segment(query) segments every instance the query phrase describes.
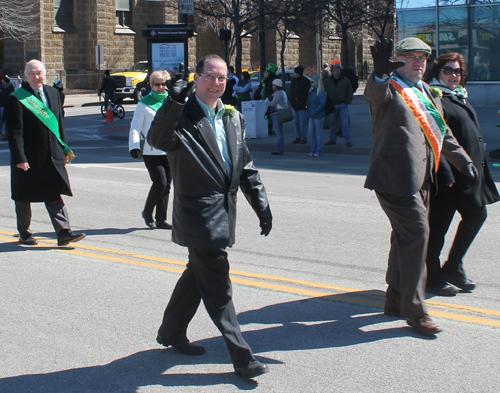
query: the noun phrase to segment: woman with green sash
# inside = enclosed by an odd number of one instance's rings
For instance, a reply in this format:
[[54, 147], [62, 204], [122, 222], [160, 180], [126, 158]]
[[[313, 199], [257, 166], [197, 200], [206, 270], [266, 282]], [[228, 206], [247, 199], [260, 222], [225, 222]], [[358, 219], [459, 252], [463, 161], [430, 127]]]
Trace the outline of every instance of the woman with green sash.
[[146, 167], [149, 173], [152, 183], [142, 214], [145, 223], [149, 228], [154, 229], [158, 228], [165, 229], [171, 229], [172, 227], [166, 220], [169, 195], [172, 178], [171, 172], [166, 153], [160, 150], [155, 149], [147, 143], [147, 136], [149, 129], [158, 109], [162, 106], [164, 101], [168, 94], [166, 83], [170, 78], [170, 74], [166, 71], [162, 70], [153, 72], [150, 77], [151, 92], [139, 101], [135, 111], [131, 125], [129, 136], [129, 150], [132, 157], [136, 159], [143, 158]]

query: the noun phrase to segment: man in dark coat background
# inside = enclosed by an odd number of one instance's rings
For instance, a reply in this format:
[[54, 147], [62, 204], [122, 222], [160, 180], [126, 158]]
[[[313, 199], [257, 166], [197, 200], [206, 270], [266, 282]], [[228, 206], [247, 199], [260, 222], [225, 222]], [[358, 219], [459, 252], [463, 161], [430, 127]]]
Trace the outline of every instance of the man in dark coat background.
[[111, 76], [110, 77], [110, 72], [109, 70], [105, 70], [104, 74], [104, 78], [102, 80], [100, 89], [98, 93], [98, 97], [99, 96], [104, 92], [104, 100], [105, 108], [109, 108], [108, 107], [109, 100], [110, 101], [114, 103], [115, 101], [115, 97], [116, 83], [115, 79]]
[[307, 109], [306, 109], [309, 92], [311, 85], [310, 81], [307, 77], [303, 75], [305, 69], [301, 66], [297, 66], [294, 71], [294, 77], [291, 82], [291, 87], [289, 100], [293, 110], [295, 134], [296, 138], [292, 143], [297, 144], [303, 144], [307, 143], [308, 126], [307, 119]]
[[[11, 154], [11, 195], [14, 200], [20, 241], [28, 245], [34, 245], [38, 243], [30, 229], [31, 219], [31, 202], [44, 202], [57, 235], [59, 247], [78, 241], [86, 237], [84, 233], [76, 234], [71, 231], [67, 210], [60, 194], [72, 196], [69, 180], [65, 165], [68, 161], [62, 146], [55, 134], [40, 119], [37, 115], [33, 112], [14, 93], [9, 96], [6, 107], [6, 123]], [[39, 60], [32, 60], [27, 63], [24, 71], [27, 82], [20, 88], [20, 92], [31, 98], [35, 99], [53, 113], [57, 121], [58, 131], [61, 141], [66, 142], [59, 92], [52, 87], [43, 84], [46, 76], [45, 66]]]
[[272, 227], [272, 217], [266, 193], [245, 141], [245, 118], [237, 111], [226, 112], [220, 99], [226, 86], [227, 78], [227, 65], [218, 55], [208, 55], [197, 63], [195, 77], [196, 92], [187, 99], [193, 84], [187, 84], [187, 73], [181, 73], [172, 79], [168, 98], [158, 111], [148, 134], [148, 144], [167, 152], [173, 176], [174, 189], [172, 241], [188, 248], [189, 261], [173, 292], [164, 314], [163, 322], [158, 332], [157, 342], [165, 346], [172, 346], [184, 354], [199, 355], [204, 353], [203, 346], [188, 342], [186, 332], [202, 298], [209, 315], [222, 334], [228, 348], [237, 375], [249, 378], [268, 372], [268, 367], [255, 359], [249, 346], [243, 338], [232, 300], [232, 293], [226, 248], [234, 245], [235, 235], [237, 191], [239, 187], [260, 220], [261, 234], [267, 236]]

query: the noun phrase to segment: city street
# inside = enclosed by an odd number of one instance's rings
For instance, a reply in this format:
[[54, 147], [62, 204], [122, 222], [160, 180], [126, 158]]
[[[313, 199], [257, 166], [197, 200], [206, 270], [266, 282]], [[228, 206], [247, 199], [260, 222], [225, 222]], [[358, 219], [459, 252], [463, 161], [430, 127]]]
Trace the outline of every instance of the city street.
[[[154, 340], [169, 296], [187, 260], [187, 250], [171, 242], [170, 231], [147, 229], [140, 215], [151, 183], [144, 163], [130, 158], [125, 133], [136, 105], [126, 103], [126, 121], [112, 122], [123, 131], [109, 136], [95, 96], [95, 105], [66, 107], [67, 142], [77, 156], [68, 169], [74, 197], [65, 197], [73, 230], [87, 233], [87, 238], [69, 247], [59, 247], [44, 204], [33, 204], [32, 228], [40, 245], [30, 247], [18, 244], [14, 204], [10, 197], [10, 156], [7, 143], [0, 143], [0, 262], [0, 393], [91, 392], [235, 392], [239, 390], [261, 392], [344, 392], [348, 393], [395, 392], [496, 392], [500, 383], [500, 280], [498, 236], [500, 204], [490, 205], [488, 218], [464, 261], [468, 276], [479, 283], [476, 291], [449, 298], [428, 295], [430, 313], [444, 331], [435, 337], [420, 336], [401, 319], [383, 315], [385, 276], [391, 227], [373, 192], [363, 188], [368, 159], [370, 130], [367, 106], [361, 102], [351, 106], [354, 146], [350, 152], [339, 146], [335, 153], [312, 159], [286, 141], [285, 155], [278, 158], [269, 154], [275, 139], [248, 142], [266, 188], [274, 218], [270, 236], [260, 236], [259, 221], [243, 196], [239, 195], [236, 245], [228, 250], [232, 273], [234, 302], [245, 337], [259, 360], [269, 365], [270, 373], [249, 381], [236, 377], [224, 341], [201, 305], [188, 331], [188, 338], [206, 346], [206, 355], [191, 357], [159, 346]], [[500, 188], [500, 168], [490, 167]], [[499, 120], [495, 111], [487, 120], [491, 127]], [[444, 252], [445, 256], [453, 239], [449, 237]], [[491, 139], [500, 148], [500, 136]], [[167, 218], [171, 221], [171, 204]]]

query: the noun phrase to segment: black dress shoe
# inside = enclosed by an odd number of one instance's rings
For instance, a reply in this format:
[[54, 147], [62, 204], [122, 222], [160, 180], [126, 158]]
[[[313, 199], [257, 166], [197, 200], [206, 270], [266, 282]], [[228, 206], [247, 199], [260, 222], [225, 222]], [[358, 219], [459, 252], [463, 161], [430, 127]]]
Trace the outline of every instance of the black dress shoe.
[[142, 216], [145, 222], [146, 226], [147, 226], [151, 229], [156, 229], [157, 227], [152, 217], [150, 218], [146, 218], [145, 212], [143, 210], [142, 215]]
[[458, 288], [453, 285], [451, 285], [447, 283], [443, 285], [430, 286], [426, 287], [426, 292], [434, 294], [440, 296], [455, 296], [458, 292]]
[[307, 144], [307, 139], [301, 139], [299, 142], [299, 144]]
[[293, 143], [291, 144], [299, 144], [301, 140], [299, 139], [301, 138], [297, 138], [291, 142]]
[[19, 240], [22, 244], [29, 245], [37, 245], [38, 243], [38, 241], [31, 235], [29, 235], [29, 236], [23, 239], [20, 235]]
[[236, 375], [241, 377], [248, 378], [253, 378], [255, 377], [269, 372], [269, 370], [268, 366], [263, 364], [256, 360], [252, 360], [247, 367], [245, 367], [239, 368], [235, 367], [235, 371]]
[[271, 154], [274, 155], [283, 155], [283, 153], [281, 152], [272, 151]]
[[70, 230], [62, 230], [58, 235], [58, 246], [65, 246], [69, 244], [71, 242], [77, 242], [81, 240], [86, 237], [85, 233], [75, 233]]
[[336, 145], [336, 142], [333, 142], [329, 141], [324, 144], [326, 145]]
[[386, 294], [386, 299], [384, 307], [384, 314], [389, 316], [400, 317], [401, 317], [400, 310], [400, 304], [398, 299], [391, 295], [387, 293]]
[[406, 319], [408, 325], [412, 327], [418, 332], [424, 335], [435, 335], [443, 330], [437, 324], [433, 322], [429, 315], [426, 314], [421, 317], [409, 317]]
[[156, 221], [156, 228], [163, 229], [172, 229], [172, 225], [165, 221]]
[[473, 291], [476, 287], [477, 283], [465, 277], [454, 277], [446, 275], [444, 276], [446, 280], [446, 281], [455, 286], [465, 291]]
[[199, 344], [190, 343], [188, 339], [171, 341], [164, 340], [161, 336], [157, 335], [156, 341], [160, 344], [166, 347], [172, 346], [173, 347], [180, 352], [187, 355], [202, 355], [206, 352], [203, 346]]

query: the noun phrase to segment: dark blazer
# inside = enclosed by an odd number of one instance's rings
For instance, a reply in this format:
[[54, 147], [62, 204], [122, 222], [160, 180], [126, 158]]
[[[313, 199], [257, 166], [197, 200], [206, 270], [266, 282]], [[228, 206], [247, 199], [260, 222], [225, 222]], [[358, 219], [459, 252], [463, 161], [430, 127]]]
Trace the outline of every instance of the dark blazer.
[[[13, 200], [29, 202], [48, 202], [56, 200], [61, 194], [72, 195], [68, 176], [65, 165], [65, 157], [63, 149], [56, 137], [34, 114], [23, 106], [15, 96], [9, 95], [6, 107], [6, 123], [11, 154], [11, 196]], [[52, 87], [44, 85], [44, 91], [48, 101], [48, 106], [58, 120], [61, 139], [66, 142], [59, 92]], [[31, 169], [24, 171], [16, 167], [16, 165], [27, 161]], [[25, 84], [27, 90], [34, 93], [30, 86]]]
[[229, 177], [212, 128], [194, 93], [185, 105], [177, 103], [169, 97], [165, 100], [165, 104], [159, 109], [149, 131], [147, 139], [151, 146], [167, 152], [172, 172], [174, 189], [172, 241], [183, 246], [205, 248], [220, 248], [231, 247], [235, 240], [236, 207], [238, 187], [242, 191], [258, 217], [270, 217], [271, 213], [264, 186], [261, 181], [259, 173], [255, 167], [245, 141], [246, 121], [239, 111], [230, 118], [224, 116], [224, 121], [229, 153], [232, 165], [231, 176]]
[[[445, 94], [442, 100], [444, 117], [454, 136], [471, 158], [479, 173], [479, 183], [467, 189], [465, 177], [455, 168], [450, 166], [446, 160], [442, 161], [437, 174], [438, 178], [439, 192], [432, 200], [433, 206], [451, 207], [457, 209], [478, 207], [497, 202], [500, 198], [486, 161], [482, 138], [476, 113], [473, 107], [468, 102], [464, 103], [454, 95]], [[450, 184], [455, 184], [451, 187], [446, 186]]]
[[291, 83], [290, 98], [290, 102], [293, 109], [297, 111], [301, 110], [305, 110], [309, 93], [310, 87], [311, 89], [311, 84], [309, 79], [302, 74], [300, 77], [292, 79]]
[[[370, 165], [365, 183], [365, 188], [403, 196], [412, 196], [422, 188], [428, 168], [435, 168], [434, 159], [426, 140], [424, 132], [400, 95], [389, 82], [376, 85], [372, 74], [369, 78], [364, 94], [369, 104], [374, 137], [370, 160]], [[461, 169], [472, 161], [459, 145], [448, 128], [444, 138], [441, 161], [444, 157], [455, 166]], [[434, 103], [438, 109], [442, 112], [441, 102], [432, 98], [429, 92], [429, 86], [424, 83], [424, 87], [428, 96]]]

